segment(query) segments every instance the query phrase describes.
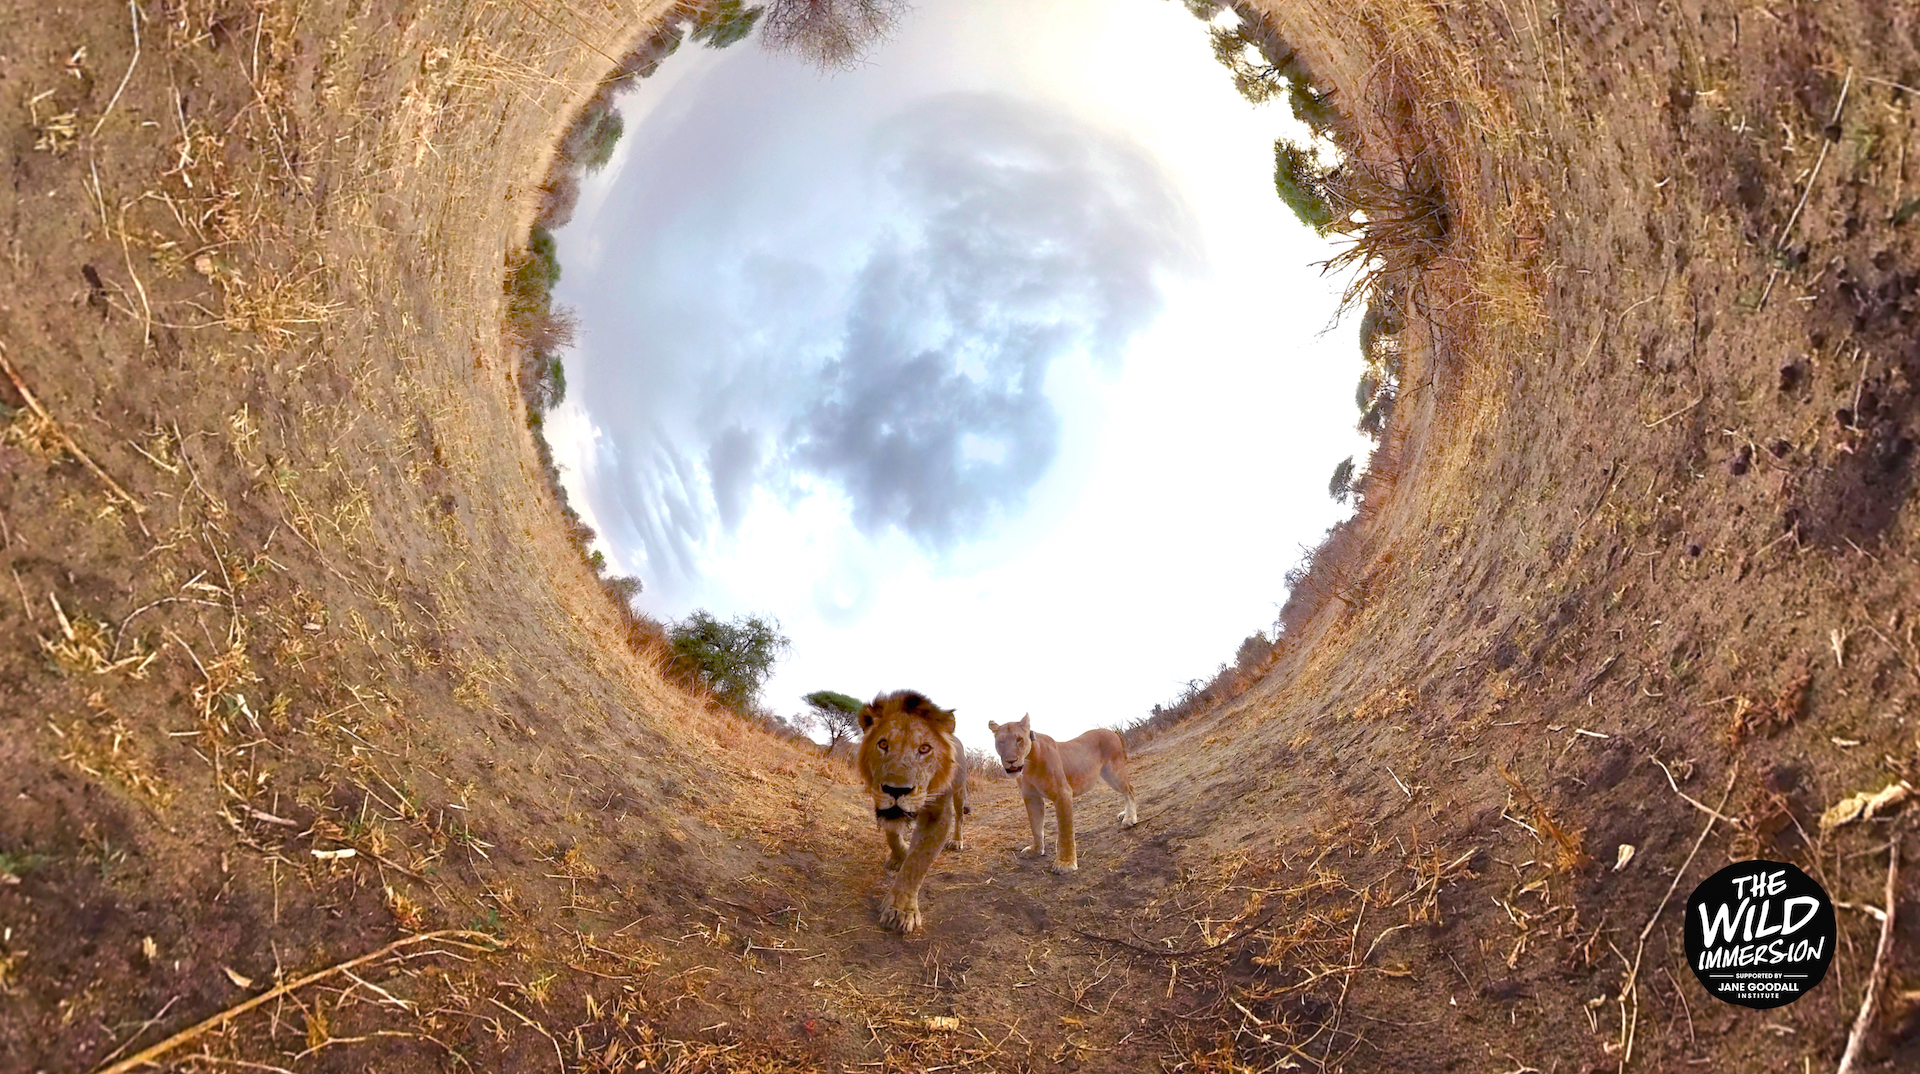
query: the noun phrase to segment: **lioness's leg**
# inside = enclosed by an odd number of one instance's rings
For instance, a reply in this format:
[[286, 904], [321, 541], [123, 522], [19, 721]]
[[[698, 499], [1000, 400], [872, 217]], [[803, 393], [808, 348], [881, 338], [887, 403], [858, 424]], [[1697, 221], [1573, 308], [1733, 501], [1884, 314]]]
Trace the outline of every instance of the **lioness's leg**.
[[964, 850], [962, 827], [966, 806], [965, 798], [966, 792], [965, 776], [963, 776], [953, 795], [952, 824], [952, 837], [946, 844], [946, 849], [956, 851]]
[[898, 869], [907, 856], [908, 848], [902, 836], [901, 826], [895, 823], [888, 823], [885, 827], [886, 836], [891, 852], [885, 868], [890, 871]]
[[1056, 872], [1069, 872], [1077, 870], [1076, 847], [1073, 829], [1073, 800], [1070, 789], [1054, 799], [1058, 826], [1055, 860], [1052, 869]]
[[1127, 761], [1123, 756], [1110, 761], [1103, 767], [1101, 774], [1104, 780], [1124, 797], [1124, 806], [1119, 816], [1121, 827], [1130, 827], [1138, 823], [1137, 805], [1127, 769]]
[[1021, 854], [1044, 855], [1046, 848], [1044, 834], [1045, 798], [1038, 789], [1023, 786], [1021, 789], [1032, 832], [1032, 843], [1021, 850]]
[[915, 827], [912, 843], [896, 878], [886, 906], [882, 910], [879, 921], [883, 927], [906, 933], [917, 931], [923, 922], [918, 902], [918, 892], [933, 862], [941, 851], [951, 830], [953, 807], [949, 806], [930, 820], [924, 820]]

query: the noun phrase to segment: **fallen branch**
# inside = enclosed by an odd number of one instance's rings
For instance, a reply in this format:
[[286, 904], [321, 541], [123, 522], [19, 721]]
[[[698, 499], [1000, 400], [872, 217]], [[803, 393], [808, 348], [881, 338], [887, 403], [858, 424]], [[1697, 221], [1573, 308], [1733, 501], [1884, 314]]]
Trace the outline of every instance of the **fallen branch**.
[[1851, 1074], [1867, 1031], [1873, 1020], [1878, 1006], [1878, 995], [1885, 983], [1895, 926], [1895, 907], [1899, 866], [1899, 839], [1897, 835], [1889, 845], [1889, 860], [1885, 891], [1886, 904], [1881, 922], [1881, 931], [1874, 961], [1865, 989], [1861, 1004], [1836, 1074]]
[[134, 1055], [99, 1070], [94, 1074], [122, 1074], [153, 1063], [160, 1056], [202, 1035], [267, 1002], [334, 975], [344, 974], [354, 968], [380, 959], [402, 948], [433, 940], [449, 939], [456, 943], [471, 940], [486, 944], [485, 950], [499, 950], [501, 945], [498, 939], [483, 933], [461, 930], [442, 930], [403, 938], [373, 952], [335, 965], [273, 988], [207, 1019]]
[[98, 465], [92, 460], [66, 432], [64, 427], [51, 416], [27, 387], [4, 353], [4, 345], [0, 345], [0, 366], [30, 409], [40, 418], [59, 439], [63, 446], [96, 475], [109, 489], [114, 496], [128, 505], [137, 513], [144, 513], [145, 507], [123, 489]]

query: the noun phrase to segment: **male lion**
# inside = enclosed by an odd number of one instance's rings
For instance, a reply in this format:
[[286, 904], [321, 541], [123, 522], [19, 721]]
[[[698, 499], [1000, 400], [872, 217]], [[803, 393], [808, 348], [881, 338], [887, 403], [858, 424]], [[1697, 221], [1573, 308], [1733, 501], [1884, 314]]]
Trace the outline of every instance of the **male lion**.
[[918, 692], [904, 690], [878, 696], [862, 708], [858, 717], [863, 736], [858, 755], [859, 768], [892, 853], [885, 867], [897, 874], [880, 916], [881, 926], [905, 933], [916, 931], [922, 923], [917, 894], [926, 875], [942, 848], [961, 850], [961, 819], [965, 809], [965, 772], [961, 762], [964, 754], [955, 736], [955, 712], [941, 709]]
[[1123, 828], [1138, 824], [1136, 803], [1128, 772], [1128, 757], [1122, 738], [1112, 730], [1099, 727], [1065, 743], [1032, 731], [1030, 714], [1015, 723], [1003, 724], [988, 721], [1006, 772], [1017, 777], [1033, 834], [1033, 842], [1022, 854], [1045, 854], [1044, 825], [1046, 799], [1054, 803], [1058, 827], [1057, 852], [1052, 870], [1059, 873], [1077, 870], [1076, 845], [1073, 830], [1073, 798], [1090, 789], [1096, 774], [1125, 797], [1125, 805], [1119, 816]]

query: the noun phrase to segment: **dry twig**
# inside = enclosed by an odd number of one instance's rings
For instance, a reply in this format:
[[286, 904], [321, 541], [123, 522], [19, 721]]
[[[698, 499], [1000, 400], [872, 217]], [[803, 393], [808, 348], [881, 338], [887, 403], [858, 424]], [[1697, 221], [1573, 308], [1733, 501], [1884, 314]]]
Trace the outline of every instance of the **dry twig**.
[[97, 135], [118, 102], [128, 83], [141, 55], [141, 44], [139, 28], [140, 14], [136, 0], [129, 0], [128, 6], [131, 20], [134, 49], [129, 64], [116, 90], [94, 126], [89, 133], [89, 137]]
[[1885, 984], [1895, 925], [1895, 907], [1899, 866], [1899, 839], [1897, 835], [1888, 847], [1889, 861], [1885, 889], [1885, 909], [1881, 921], [1881, 931], [1874, 962], [1866, 985], [1861, 1004], [1836, 1074], [1851, 1074], [1867, 1031], [1876, 1013], [1879, 993]]
[[128, 505], [137, 513], [144, 513], [145, 507], [116, 483], [106, 472], [85, 453], [66, 431], [64, 427], [51, 416], [27, 387], [4, 353], [4, 344], [0, 344], [0, 366], [28, 406], [58, 438], [62, 445], [78, 459], [108, 487], [113, 496]]
[[486, 944], [485, 950], [498, 950], [501, 941], [484, 933], [453, 929], [409, 936], [372, 952], [277, 986], [211, 1017], [113, 1065], [98, 1070], [94, 1074], [123, 1074], [152, 1063], [160, 1056], [261, 1005], [314, 983], [384, 957], [402, 948], [433, 940], [447, 940], [451, 942], [476, 941]]
[[[1717, 820], [1728, 819], [1717, 809], [1710, 809], [1687, 798], [1709, 814], [1709, 818], [1686, 859], [1676, 873], [1666, 893], [1639, 933], [1635, 957], [1630, 966], [1616, 1000], [1620, 1004], [1622, 1017], [1621, 1034], [1622, 1057], [1619, 1068], [1623, 1072], [1630, 1061], [1638, 1008], [1637, 977], [1647, 938]], [[1737, 762], [1732, 770], [1720, 804], [1722, 810], [1729, 798], [1740, 769]], [[1634, 1003], [1630, 1019], [1627, 1005], [1630, 997]]]
[[1249, 926], [1215, 943], [1195, 948], [1175, 951], [1162, 951], [1118, 939], [1076, 929], [1072, 930], [1076, 935], [1127, 949], [1156, 958], [1169, 959], [1186, 958], [1215, 951], [1251, 934], [1272, 921], [1279, 914], [1276, 910]]

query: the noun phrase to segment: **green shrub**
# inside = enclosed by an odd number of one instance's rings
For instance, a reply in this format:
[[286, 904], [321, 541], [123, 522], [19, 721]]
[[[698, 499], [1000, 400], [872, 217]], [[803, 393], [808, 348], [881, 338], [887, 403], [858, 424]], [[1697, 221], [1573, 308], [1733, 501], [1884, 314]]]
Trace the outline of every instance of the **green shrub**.
[[1390, 422], [1395, 403], [1395, 397], [1390, 390], [1379, 393], [1368, 406], [1363, 409], [1362, 415], [1356, 427], [1362, 433], [1377, 440], [1384, 432]]
[[588, 172], [598, 171], [608, 163], [624, 131], [624, 119], [618, 111], [609, 106], [583, 114], [584, 127], [581, 131], [573, 159]]
[[743, 0], [719, 0], [713, 6], [702, 11], [696, 18], [691, 37], [713, 49], [725, 48], [742, 40], [750, 34], [765, 8], [759, 6], [747, 7]]
[[1356, 388], [1355, 400], [1357, 408], [1364, 413], [1372, 404], [1380, 388], [1380, 382], [1378, 376], [1371, 369], [1362, 373]]
[[524, 340], [538, 330], [551, 308], [551, 291], [560, 278], [561, 271], [552, 234], [547, 228], [535, 225], [530, 232], [527, 247], [515, 260], [507, 276], [505, 288], [507, 299], [506, 319], [509, 327]]
[[615, 575], [602, 578], [602, 586], [615, 600], [624, 604], [629, 602], [643, 590], [643, 585], [639, 577]]
[[1275, 167], [1274, 180], [1277, 194], [1302, 223], [1323, 234], [1330, 230], [1336, 219], [1325, 189], [1326, 174], [1321, 167], [1316, 150], [1281, 138], [1275, 142]]
[[1299, 77], [1290, 82], [1288, 93], [1292, 114], [1317, 134], [1322, 134], [1333, 128], [1339, 115], [1332, 104], [1333, 93], [1318, 93], [1309, 82]]

